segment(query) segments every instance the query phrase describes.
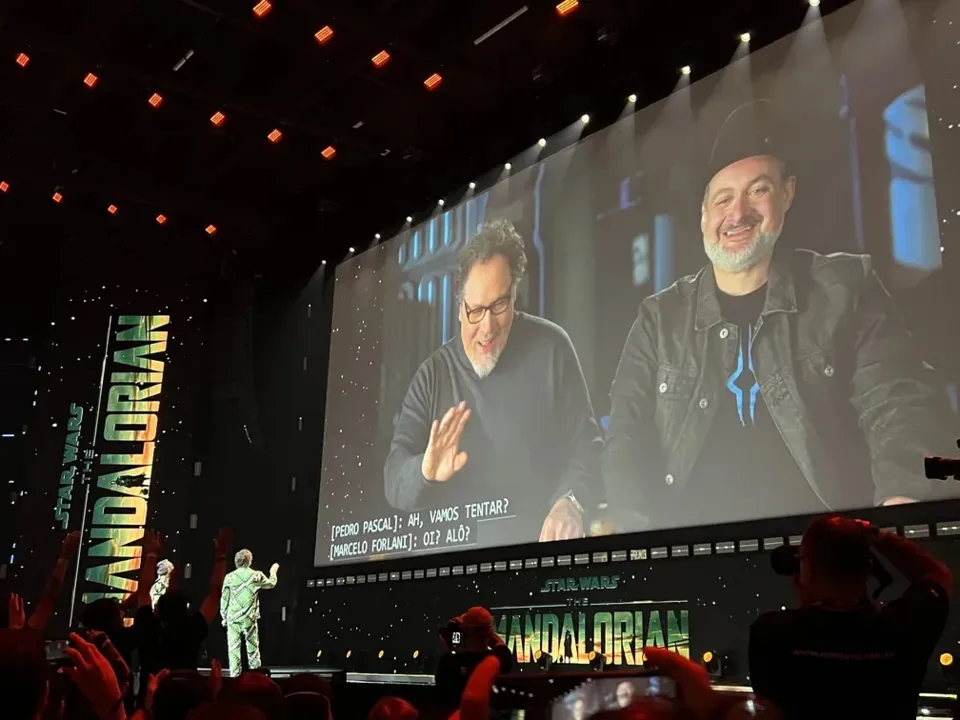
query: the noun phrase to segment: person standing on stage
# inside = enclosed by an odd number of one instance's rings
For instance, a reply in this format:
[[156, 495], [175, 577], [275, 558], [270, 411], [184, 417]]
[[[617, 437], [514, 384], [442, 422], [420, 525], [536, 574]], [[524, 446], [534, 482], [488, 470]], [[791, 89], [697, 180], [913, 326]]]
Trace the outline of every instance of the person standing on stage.
[[155, 581], [150, 588], [150, 594], [151, 606], [155, 610], [159, 600], [168, 590], [175, 566], [170, 560], [164, 559], [157, 564], [157, 576]]
[[259, 668], [261, 664], [259, 647], [258, 622], [260, 617], [259, 604], [259, 590], [264, 589], [271, 589], [276, 586], [279, 566], [276, 562], [271, 566], [269, 576], [265, 576], [261, 571], [251, 569], [253, 555], [248, 549], [241, 549], [235, 556], [236, 569], [225, 576], [223, 583], [220, 608], [222, 623], [227, 631], [229, 668], [231, 677], [237, 677], [241, 671], [241, 642], [245, 638], [246, 643], [248, 666], [251, 670]]

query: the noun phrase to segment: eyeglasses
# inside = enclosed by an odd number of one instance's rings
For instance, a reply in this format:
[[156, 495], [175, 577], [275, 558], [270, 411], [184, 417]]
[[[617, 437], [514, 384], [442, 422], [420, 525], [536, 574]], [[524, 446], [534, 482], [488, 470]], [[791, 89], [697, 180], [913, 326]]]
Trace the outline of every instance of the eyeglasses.
[[481, 322], [488, 311], [495, 316], [501, 315], [509, 309], [512, 297], [509, 294], [498, 299], [490, 305], [473, 307], [471, 308], [464, 300], [463, 304], [464, 310], [467, 320], [470, 324], [477, 324]]

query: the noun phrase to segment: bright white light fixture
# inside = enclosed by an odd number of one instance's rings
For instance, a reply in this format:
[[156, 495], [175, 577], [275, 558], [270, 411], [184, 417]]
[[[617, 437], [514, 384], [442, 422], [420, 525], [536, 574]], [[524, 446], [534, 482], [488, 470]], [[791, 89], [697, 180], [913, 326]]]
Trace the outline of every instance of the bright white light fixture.
[[583, 114], [581, 118], [581, 122], [585, 125], [589, 123], [590, 122], [590, 118], [589, 114]]
[[818, 7], [820, 4], [820, 0], [808, 0], [811, 7]]
[[375, 233], [374, 238], [379, 241], [381, 238], [381, 237], [380, 233]]
[[473, 181], [472, 180], [469, 184], [469, 189], [473, 190], [474, 189], [476, 188], [476, 183]]
[[537, 144], [542, 148], [546, 146], [547, 142], [545, 138], [540, 138]]
[[749, 32], [745, 32], [740, 34], [739, 38], [742, 43], [749, 43], [751, 40], [751, 35]]
[[630, 94], [627, 99], [629, 103], [636, 103], [637, 99], [637, 95], [635, 94]]
[[408, 215], [406, 218], [406, 222], [409, 223], [411, 223], [413, 218], [411, 218], [413, 217]]
[[351, 254], [355, 252], [355, 248], [353, 247], [349, 247], [348, 250]]
[[508, 163], [505, 163], [504, 168], [509, 171], [510, 170], [512, 169], [512, 165], [510, 162], [506, 162]]
[[687, 65], [686, 65], [682, 67], [680, 71], [682, 75], [688, 76], [690, 75], [692, 70], [691, 66]]
[[445, 202], [442, 198], [438, 200], [438, 206], [444, 206]]

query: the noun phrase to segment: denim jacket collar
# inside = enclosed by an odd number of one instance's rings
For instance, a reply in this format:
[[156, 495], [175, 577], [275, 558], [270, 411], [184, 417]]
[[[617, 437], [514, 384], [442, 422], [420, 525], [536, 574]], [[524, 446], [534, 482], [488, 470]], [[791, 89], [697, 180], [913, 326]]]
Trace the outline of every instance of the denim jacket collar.
[[[795, 313], [797, 309], [796, 295], [794, 281], [787, 265], [789, 253], [775, 253], [770, 269], [767, 285], [767, 293], [762, 314], [781, 312]], [[708, 265], [699, 272], [697, 278], [697, 303], [695, 329], [699, 331], [708, 330], [723, 320], [717, 294], [717, 287], [712, 265]]]

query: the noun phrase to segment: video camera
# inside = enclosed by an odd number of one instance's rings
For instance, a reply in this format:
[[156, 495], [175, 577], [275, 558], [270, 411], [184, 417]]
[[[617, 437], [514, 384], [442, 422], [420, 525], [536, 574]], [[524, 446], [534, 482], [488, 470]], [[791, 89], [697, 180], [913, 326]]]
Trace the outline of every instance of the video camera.
[[452, 618], [445, 625], [438, 628], [438, 633], [444, 641], [449, 649], [456, 649], [461, 645], [463, 638], [463, 626], [460, 618]]
[[[800, 569], [799, 546], [783, 545], [773, 550], [770, 557], [771, 567], [777, 575], [788, 577], [793, 577], [799, 574]], [[873, 599], [878, 599], [882, 592], [893, 583], [893, 578], [885, 566], [874, 557], [870, 564], [870, 574], [877, 581], [878, 587], [873, 593]]]
[[[956, 480], [960, 480], [960, 459], [956, 458], [945, 458], [937, 456], [924, 457], [924, 463], [925, 475], [927, 479], [946, 480], [951, 479]], [[957, 441], [958, 448], [960, 448], [960, 438]]]

